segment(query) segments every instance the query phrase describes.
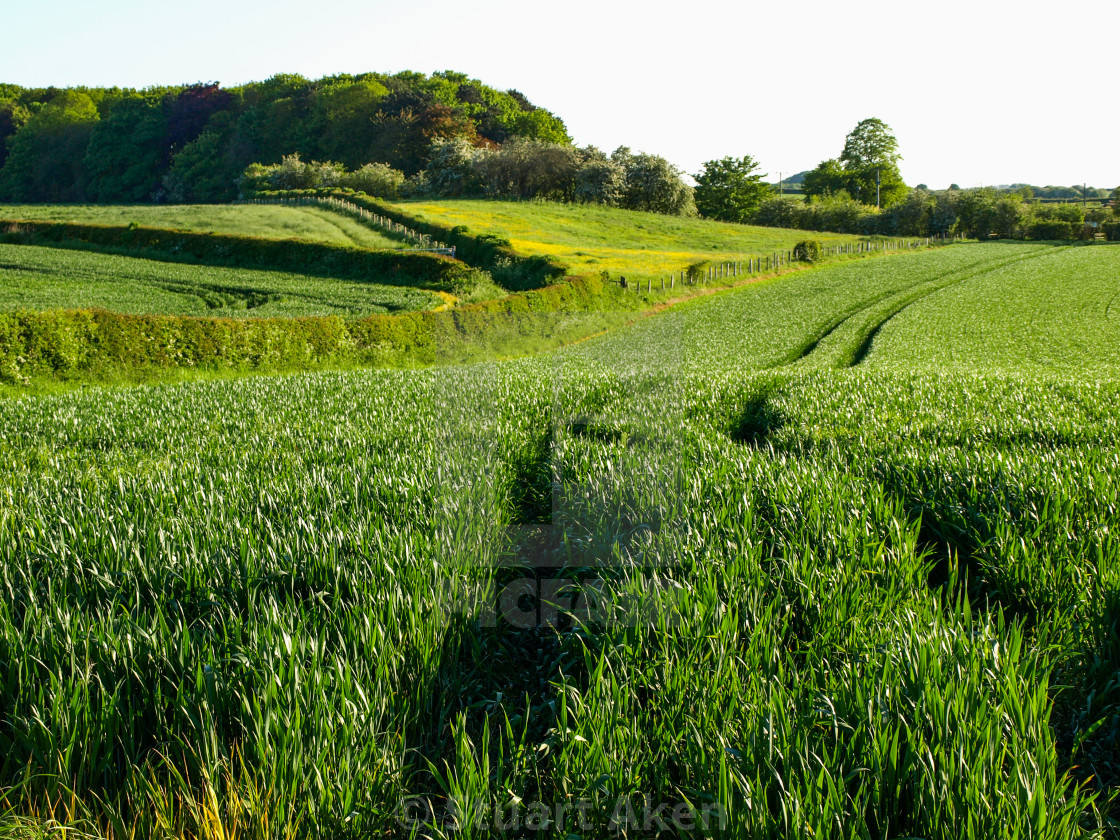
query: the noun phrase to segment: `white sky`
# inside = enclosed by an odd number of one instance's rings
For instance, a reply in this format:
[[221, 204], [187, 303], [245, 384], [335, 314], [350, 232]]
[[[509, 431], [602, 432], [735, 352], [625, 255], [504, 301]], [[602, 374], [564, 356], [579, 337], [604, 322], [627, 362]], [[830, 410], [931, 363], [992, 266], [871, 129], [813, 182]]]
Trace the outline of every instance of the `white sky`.
[[942, 0], [934, 5], [903, 0], [748, 2], [722, 3], [705, 0], [626, 2], [575, 0], [547, 3], [524, 0], [341, 0], [329, 2], [206, 0], [170, 4], [152, 0], [4, 2], [0, 81], [30, 86], [60, 85], [125, 86], [211, 81], [230, 85], [291, 71], [313, 78], [333, 73], [458, 70], [501, 89], [514, 87], [564, 119], [576, 142], [612, 150], [620, 144], [663, 155], [689, 173], [713, 157], [752, 155], [774, 179], [839, 155], [845, 134], [864, 117], [880, 117], [892, 127], [900, 143], [905, 180], [937, 187], [1010, 183], [1120, 185], [1120, 107], [1115, 98], [1120, 1], [1084, 0], [1055, 6], [1005, 0]]

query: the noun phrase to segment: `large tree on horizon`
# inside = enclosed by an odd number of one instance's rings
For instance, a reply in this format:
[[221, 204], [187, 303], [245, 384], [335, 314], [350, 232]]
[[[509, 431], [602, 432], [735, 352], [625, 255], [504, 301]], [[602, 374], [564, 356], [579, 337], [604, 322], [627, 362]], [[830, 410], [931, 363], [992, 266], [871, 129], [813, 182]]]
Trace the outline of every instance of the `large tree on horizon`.
[[861, 121], [846, 137], [840, 158], [824, 161], [804, 177], [803, 189], [808, 197], [845, 193], [864, 204], [887, 207], [903, 199], [909, 190], [902, 178], [897, 164], [901, 159], [898, 142], [889, 126], [879, 118], [870, 118]]

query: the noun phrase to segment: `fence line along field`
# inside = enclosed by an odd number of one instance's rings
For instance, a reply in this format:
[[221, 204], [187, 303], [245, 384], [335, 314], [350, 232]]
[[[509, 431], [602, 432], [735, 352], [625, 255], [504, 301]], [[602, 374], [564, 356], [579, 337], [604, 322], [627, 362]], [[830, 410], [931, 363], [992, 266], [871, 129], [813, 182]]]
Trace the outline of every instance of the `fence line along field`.
[[472, 233], [506, 237], [518, 253], [558, 259], [574, 273], [601, 273], [645, 279], [665, 277], [695, 263], [729, 261], [790, 250], [801, 239], [816, 239], [827, 245], [857, 242], [860, 237], [726, 223], [600, 206], [555, 203], [465, 200], [403, 202], [399, 207], [416, 218], [448, 226], [466, 226]]
[[116, 206], [94, 205], [0, 205], [0, 219], [21, 219], [122, 226], [136, 224], [146, 227], [283, 239], [297, 239], [375, 249], [398, 249], [409, 247], [404, 242], [382, 235], [372, 228], [349, 216], [314, 206], [278, 205], [136, 205]]
[[[1120, 266], [1120, 248], [981, 244], [831, 266], [700, 298], [606, 335], [535, 358], [423, 370], [305, 374], [132, 389], [98, 389], [0, 402], [0, 831], [49, 832], [52, 820], [104, 837], [493, 837], [537, 830], [559, 837], [647, 836], [662, 821], [665, 836], [1106, 838], [1115, 835], [1120, 774], [1120, 331], [1108, 292]], [[966, 329], [946, 315], [967, 312]]]

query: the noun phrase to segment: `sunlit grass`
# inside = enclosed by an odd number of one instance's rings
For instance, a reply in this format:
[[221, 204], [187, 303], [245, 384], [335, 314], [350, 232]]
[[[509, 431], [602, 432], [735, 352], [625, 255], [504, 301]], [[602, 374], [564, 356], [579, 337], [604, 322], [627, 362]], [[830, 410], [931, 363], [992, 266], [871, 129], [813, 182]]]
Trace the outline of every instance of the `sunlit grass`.
[[135, 222], [139, 226], [282, 239], [298, 239], [376, 249], [399, 249], [405, 247], [402, 242], [386, 237], [351, 217], [315, 206], [280, 205], [146, 205], [124, 206], [100, 205], [0, 205], [0, 219], [23, 219], [125, 226]]
[[295, 317], [325, 315], [353, 316], [435, 308], [447, 304], [447, 299], [422, 289], [293, 273], [174, 263], [131, 257], [33, 246], [0, 244], [0, 311], [99, 308], [127, 314], [157, 314], [220, 317]]
[[858, 237], [723, 223], [597, 206], [555, 203], [458, 200], [408, 202], [401, 205], [410, 213], [439, 224], [468, 227], [470, 231], [507, 237], [517, 253], [555, 257], [575, 273], [609, 272], [612, 276], [665, 277], [701, 260], [732, 261], [789, 250], [800, 239], [812, 238], [831, 244], [855, 241]]

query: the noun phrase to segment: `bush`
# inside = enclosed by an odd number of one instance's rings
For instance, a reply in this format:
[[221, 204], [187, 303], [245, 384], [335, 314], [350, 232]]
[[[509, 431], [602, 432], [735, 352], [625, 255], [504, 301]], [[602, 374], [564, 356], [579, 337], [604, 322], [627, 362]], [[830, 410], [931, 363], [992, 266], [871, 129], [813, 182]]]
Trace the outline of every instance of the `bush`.
[[1055, 219], [1035, 221], [1029, 226], [1027, 232], [1027, 238], [1034, 240], [1059, 240], [1068, 241], [1075, 238], [1074, 223]]
[[373, 196], [385, 198], [395, 198], [399, 196], [401, 188], [404, 182], [404, 176], [402, 172], [382, 163], [367, 163], [358, 170], [343, 174], [339, 180], [340, 186]]
[[820, 260], [823, 255], [823, 248], [821, 242], [816, 240], [802, 240], [795, 244], [793, 251], [793, 257], [795, 260], [812, 263]]
[[239, 182], [242, 193], [247, 196], [278, 190], [307, 190], [341, 188], [357, 190], [372, 196], [387, 198], [397, 198], [405, 181], [403, 173], [382, 163], [368, 163], [356, 171], [348, 172], [342, 164], [331, 162], [302, 162], [298, 154], [283, 156], [281, 163], [267, 166], [255, 162], [246, 168]]
[[1102, 224], [1101, 228], [1105, 235], [1107, 240], [1113, 242], [1120, 241], [1120, 221], [1108, 222]]
[[685, 272], [687, 278], [689, 282], [694, 284], [706, 280], [713, 263], [708, 260], [703, 260], [692, 264], [688, 266]]

